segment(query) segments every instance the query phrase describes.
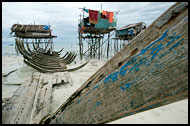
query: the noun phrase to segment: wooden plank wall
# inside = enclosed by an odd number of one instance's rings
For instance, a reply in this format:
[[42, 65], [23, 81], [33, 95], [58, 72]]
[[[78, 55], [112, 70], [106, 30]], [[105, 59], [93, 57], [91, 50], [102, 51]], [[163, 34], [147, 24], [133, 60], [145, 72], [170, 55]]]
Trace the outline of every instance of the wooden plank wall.
[[151, 25], [138, 35], [127, 45], [113, 57], [81, 86], [64, 104], [50, 117], [46, 123], [76, 124], [87, 123], [105, 123], [137, 113], [158, 107], [181, 100], [188, 98], [188, 2], [180, 2], [173, 5], [152, 23]]

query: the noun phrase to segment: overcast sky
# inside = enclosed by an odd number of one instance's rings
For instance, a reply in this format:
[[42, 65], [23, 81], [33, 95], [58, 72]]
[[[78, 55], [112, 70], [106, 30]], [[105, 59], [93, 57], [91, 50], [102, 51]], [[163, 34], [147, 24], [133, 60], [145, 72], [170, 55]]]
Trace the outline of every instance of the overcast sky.
[[18, 22], [21, 24], [30, 24], [35, 22], [35, 24], [43, 25], [50, 24], [53, 30], [53, 34], [59, 36], [53, 42], [62, 42], [66, 43], [69, 42], [73, 43], [78, 43], [78, 28], [77, 24], [78, 24], [79, 15], [82, 14], [80, 8], [86, 7], [88, 9], [96, 10], [100, 10], [102, 4], [102, 9], [108, 11], [120, 11], [117, 17], [117, 28], [119, 28], [129, 24], [140, 22], [145, 22], [148, 26], [157, 18], [170, 7], [176, 2], [3, 2], [2, 5], [2, 41], [5, 42], [14, 41], [14, 38], [8, 37], [11, 30], [12, 25]]

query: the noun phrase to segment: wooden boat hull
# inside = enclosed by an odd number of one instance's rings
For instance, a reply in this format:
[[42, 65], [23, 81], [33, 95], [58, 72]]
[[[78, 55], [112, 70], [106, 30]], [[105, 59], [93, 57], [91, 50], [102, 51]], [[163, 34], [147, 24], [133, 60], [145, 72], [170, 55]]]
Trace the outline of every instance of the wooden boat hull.
[[52, 52], [55, 54], [49, 55], [49, 54], [45, 52], [45, 50], [38, 47], [34, 47], [36, 46], [34, 45], [33, 44], [35, 52], [34, 50], [33, 52], [28, 45], [26, 45], [27, 49], [25, 49], [24, 42], [21, 40], [16, 39], [16, 49], [22, 54], [25, 59], [24, 62], [30, 66], [42, 72], [57, 72], [70, 71], [77, 70], [85, 66], [88, 62], [85, 63], [75, 68], [69, 69], [67, 69], [66, 65], [72, 63], [78, 54], [71, 52], [67, 52], [63, 57], [59, 57], [58, 53], [62, 51], [61, 49], [59, 52]]
[[107, 123], [114, 120], [132, 115], [137, 113], [155, 108], [181, 100], [188, 98], [188, 2], [180, 2], [173, 5], [156, 20], [146, 29], [137, 36], [119, 52], [113, 57], [93, 75], [75, 92], [60, 106], [58, 110], [47, 119], [43, 120], [42, 123], [59, 124], [92, 124]]

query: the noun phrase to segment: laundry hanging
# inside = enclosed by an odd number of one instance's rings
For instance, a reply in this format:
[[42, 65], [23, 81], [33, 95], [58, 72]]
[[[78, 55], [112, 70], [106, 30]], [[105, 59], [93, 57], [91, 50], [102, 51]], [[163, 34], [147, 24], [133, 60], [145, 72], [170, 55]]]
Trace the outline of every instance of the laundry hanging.
[[109, 19], [109, 23], [113, 23], [113, 17], [114, 13], [112, 12], [104, 11], [103, 9], [102, 15], [106, 16], [105, 17], [105, 19]]
[[109, 23], [113, 23], [113, 12], [109, 12]]
[[89, 23], [98, 24], [98, 11], [90, 10], [89, 8]]
[[102, 15], [103, 15], [103, 19], [108, 19], [109, 12], [108, 14], [108, 12], [103, 10]]
[[88, 13], [89, 12], [87, 8], [86, 10], [85, 7], [83, 10]]

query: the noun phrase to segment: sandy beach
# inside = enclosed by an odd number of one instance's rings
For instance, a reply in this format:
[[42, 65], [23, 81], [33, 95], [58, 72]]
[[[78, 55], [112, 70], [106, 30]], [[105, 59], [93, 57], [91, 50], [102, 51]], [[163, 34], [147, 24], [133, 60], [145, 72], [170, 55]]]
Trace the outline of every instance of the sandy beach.
[[[178, 124], [187, 124], [188, 122], [188, 99], [177, 102], [163, 106], [162, 107], [143, 112], [127, 117], [108, 123], [109, 124], [142, 124], [140, 123], [147, 124], [157, 123]], [[21, 56], [3, 56], [2, 59], [2, 74], [4, 75], [13, 70], [18, 69], [18, 70], [12, 73], [7, 77], [2, 77], [2, 98], [8, 98], [12, 96], [15, 91], [19, 88], [19, 84], [30, 78], [33, 72], [38, 71], [23, 63], [23, 57]], [[102, 61], [103, 60], [91, 59], [89, 63], [84, 67], [83, 68], [73, 72], [69, 72], [69, 74], [71, 78], [73, 83], [72, 85], [68, 84], [63, 85], [59, 86], [55, 86], [53, 89], [53, 101], [52, 106], [53, 112], [65, 101], [91, 76], [102, 66], [106, 63], [106, 60]], [[70, 68], [80, 65], [86, 61], [77, 61], [76, 64], [73, 63], [67, 66]]]

